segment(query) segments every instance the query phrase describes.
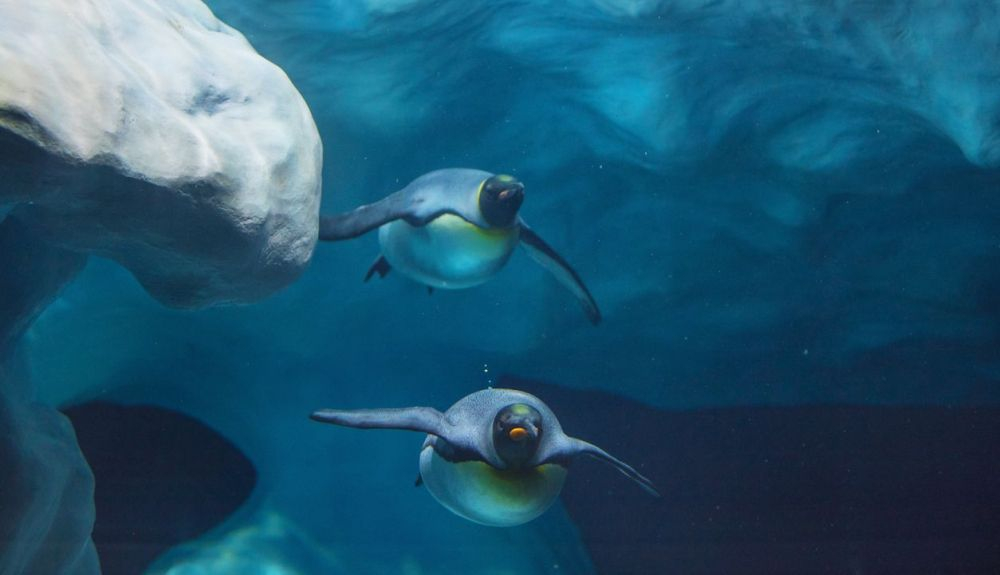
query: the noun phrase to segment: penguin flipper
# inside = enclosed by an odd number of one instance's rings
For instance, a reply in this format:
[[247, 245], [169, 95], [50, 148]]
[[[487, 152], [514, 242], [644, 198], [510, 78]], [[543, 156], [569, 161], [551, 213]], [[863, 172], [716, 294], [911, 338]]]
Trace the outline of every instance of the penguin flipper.
[[557, 462], [567, 462], [577, 455], [584, 454], [610, 464], [615, 467], [624, 475], [635, 482], [647, 492], [657, 498], [661, 497], [650, 480], [641, 474], [628, 464], [611, 455], [599, 447], [583, 440], [565, 436], [563, 440], [556, 443], [542, 459], [540, 463]]
[[323, 409], [313, 412], [309, 417], [315, 421], [348, 427], [367, 429], [395, 429], [421, 432], [429, 435], [423, 447], [431, 446], [448, 461], [457, 462], [474, 460], [485, 461], [488, 457], [482, 450], [478, 434], [469, 432], [461, 427], [449, 424], [444, 415], [436, 409], [428, 407], [397, 408], [348, 410]]
[[347, 410], [323, 409], [313, 412], [310, 417], [315, 421], [356, 428], [371, 429], [395, 429], [415, 431], [436, 435], [441, 435], [444, 431], [442, 422], [443, 414], [437, 410], [429, 407], [410, 407], [402, 408]]
[[378, 273], [380, 279], [386, 277], [391, 270], [391, 266], [384, 256], [380, 255], [368, 270], [364, 278], [364, 282], [368, 282], [374, 274]]
[[451, 208], [423, 194], [416, 193], [404, 188], [374, 203], [363, 205], [351, 211], [329, 216], [321, 216], [319, 224], [319, 240], [324, 241], [336, 241], [354, 238], [394, 220], [402, 219], [413, 226], [421, 226], [445, 213], [454, 212]]
[[533, 259], [552, 274], [557, 280], [571, 291], [577, 298], [591, 322], [595, 325], [599, 324], [601, 320], [601, 314], [595, 300], [582, 280], [575, 270], [536, 233], [521, 220], [520, 225], [520, 240], [522, 245]]

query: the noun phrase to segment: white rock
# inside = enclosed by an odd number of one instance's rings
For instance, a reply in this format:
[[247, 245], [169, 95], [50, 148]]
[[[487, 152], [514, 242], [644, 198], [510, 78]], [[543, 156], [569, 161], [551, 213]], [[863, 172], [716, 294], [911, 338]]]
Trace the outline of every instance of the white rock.
[[23, 2], [0, 0], [0, 225], [0, 511], [0, 571], [4, 573], [95, 575], [100, 569], [90, 534], [94, 523], [93, 477], [79, 450], [69, 422], [53, 408], [37, 403], [25, 369], [13, 369], [9, 363], [19, 336], [82, 266], [87, 252], [111, 257], [129, 268], [152, 295], [169, 304], [187, 306], [258, 299], [293, 280], [308, 263], [316, 240], [322, 152], [317, 131], [304, 101], [281, 70], [258, 55], [242, 36], [220, 22], [198, 1], [46, 0]]
[[294, 279], [307, 265], [316, 242], [322, 147], [308, 107], [282, 70], [256, 53], [243, 36], [216, 19], [207, 7], [196, 0], [42, 0], [27, 2], [0, 0], [0, 137], [0, 202], [31, 202], [18, 216], [42, 229], [49, 240], [60, 245], [113, 258], [129, 268], [149, 292], [163, 302], [179, 306], [197, 306], [223, 301], [250, 301], [265, 296]]

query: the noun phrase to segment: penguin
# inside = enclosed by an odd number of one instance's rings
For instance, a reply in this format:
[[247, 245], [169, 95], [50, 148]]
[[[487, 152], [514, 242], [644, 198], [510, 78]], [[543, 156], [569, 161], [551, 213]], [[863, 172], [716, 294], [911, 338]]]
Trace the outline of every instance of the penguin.
[[313, 420], [347, 427], [410, 430], [428, 434], [420, 451], [418, 485], [423, 484], [437, 501], [450, 511], [470, 521], [489, 526], [506, 527], [519, 525], [535, 519], [550, 507], [559, 495], [567, 475], [567, 466], [576, 456], [584, 454], [609, 463], [652, 495], [660, 497], [651, 482], [630, 466], [595, 445], [565, 434], [552, 410], [537, 397], [519, 390], [491, 388], [468, 394], [443, 413], [430, 407], [348, 410], [321, 409], [311, 414]]
[[505, 265], [518, 244], [524, 247], [531, 257], [551, 273], [576, 296], [590, 321], [596, 325], [601, 321], [601, 315], [596, 302], [576, 271], [535, 232], [517, 214], [524, 199], [524, 185], [512, 176], [471, 169], [442, 169], [422, 175], [400, 190], [378, 201], [341, 214], [320, 217], [319, 240], [338, 241], [357, 237], [377, 227], [381, 253], [366, 274], [365, 282], [376, 274], [384, 278], [393, 268], [432, 289], [462, 289], [485, 283]]

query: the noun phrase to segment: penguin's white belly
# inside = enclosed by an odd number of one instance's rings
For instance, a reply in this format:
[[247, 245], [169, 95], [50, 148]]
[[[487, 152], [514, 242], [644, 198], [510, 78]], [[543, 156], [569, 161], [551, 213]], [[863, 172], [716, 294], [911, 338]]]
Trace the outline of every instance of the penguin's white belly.
[[559, 495], [567, 474], [566, 468], [556, 464], [547, 464], [527, 470], [517, 471], [505, 471], [496, 469], [481, 461], [452, 463], [440, 457], [430, 445], [422, 450], [420, 458], [420, 471], [424, 484], [437, 501], [454, 513], [471, 521], [485, 525], [502, 527], [523, 524], [539, 516], [551, 506]]
[[519, 228], [495, 229], [483, 229], [455, 215], [445, 214], [420, 227], [412, 226], [402, 220], [396, 220], [380, 227], [379, 238], [383, 254], [393, 268], [422, 283], [436, 288], [457, 289], [475, 286], [486, 281], [502, 268], [509, 258], [519, 238]]

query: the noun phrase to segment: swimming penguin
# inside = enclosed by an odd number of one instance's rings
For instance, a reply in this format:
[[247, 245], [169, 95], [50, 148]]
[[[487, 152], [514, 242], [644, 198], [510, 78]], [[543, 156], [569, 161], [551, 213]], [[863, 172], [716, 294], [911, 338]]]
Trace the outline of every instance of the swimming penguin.
[[550, 507], [561, 491], [570, 461], [577, 455], [586, 454], [611, 464], [654, 496], [659, 496], [650, 481], [630, 466], [591, 443], [565, 435], [553, 412], [537, 397], [519, 390], [490, 388], [473, 393], [460, 400], [444, 413], [429, 407], [391, 409], [339, 410], [325, 409], [314, 412], [310, 417], [316, 421], [351, 427], [410, 430], [428, 434], [420, 453], [417, 485], [424, 484], [436, 500], [455, 514], [477, 523], [493, 526], [512, 526], [525, 523], [537, 517]]
[[577, 297], [591, 322], [597, 325], [601, 316], [595, 301], [575, 270], [528, 226], [517, 213], [524, 199], [524, 186], [511, 176], [470, 169], [442, 169], [420, 176], [405, 187], [381, 200], [338, 215], [321, 217], [319, 240], [330, 241], [350, 239], [378, 227], [382, 253], [365, 275], [365, 282], [377, 273], [382, 278], [393, 268], [430, 288], [462, 289], [484, 283], [504, 266], [519, 241], [533, 258], [550, 272]]

